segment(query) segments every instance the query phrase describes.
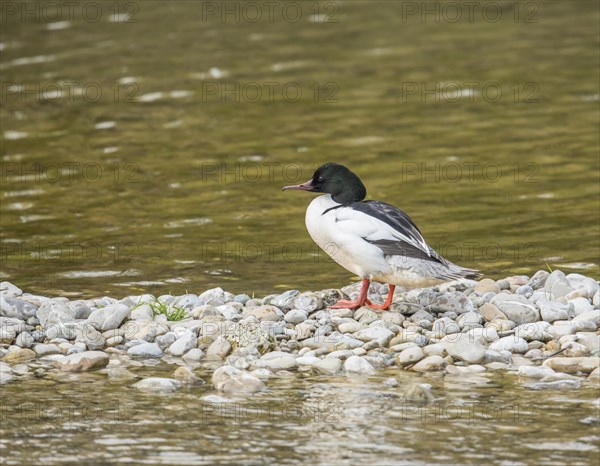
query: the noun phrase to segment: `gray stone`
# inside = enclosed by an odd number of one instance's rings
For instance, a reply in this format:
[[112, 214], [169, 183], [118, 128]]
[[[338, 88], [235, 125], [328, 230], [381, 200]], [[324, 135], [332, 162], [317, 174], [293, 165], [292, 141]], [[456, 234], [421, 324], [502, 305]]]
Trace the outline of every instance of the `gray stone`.
[[473, 304], [463, 292], [457, 291], [450, 292], [436, 296], [427, 308], [430, 310], [438, 312], [445, 312], [449, 311], [456, 312], [458, 315], [474, 310]]
[[262, 305], [264, 306], [252, 307], [248, 307], [244, 309], [244, 315], [251, 315], [256, 317], [260, 321], [278, 321], [282, 319], [283, 315], [282, 311], [278, 308], [274, 306], [270, 305]]
[[162, 349], [155, 343], [144, 342], [136, 345], [128, 349], [127, 354], [132, 357], [151, 358], [158, 358], [162, 357], [163, 353]]
[[212, 374], [212, 383], [215, 388], [223, 392], [244, 393], [255, 393], [263, 390], [266, 388], [263, 382], [255, 376], [232, 366], [221, 366]]
[[195, 334], [191, 331], [186, 331], [174, 342], [168, 348], [167, 352], [174, 356], [182, 356], [183, 354], [196, 347], [197, 338]]
[[342, 360], [329, 356], [324, 359], [318, 359], [311, 366], [323, 373], [331, 375], [337, 373], [341, 370], [343, 365]]
[[489, 348], [492, 351], [509, 351], [512, 353], [523, 353], [527, 352], [528, 348], [527, 342], [522, 338], [515, 336], [506, 336], [491, 344]]
[[224, 359], [232, 350], [232, 346], [230, 342], [223, 336], [219, 336], [208, 348], [206, 352], [206, 358], [209, 360], [220, 360]]
[[545, 290], [550, 293], [556, 298], [563, 296], [574, 290], [573, 289], [563, 272], [559, 270], [555, 270], [548, 276], [545, 282], [544, 287]]
[[205, 357], [205, 352], [198, 348], [192, 348], [192, 349], [187, 352], [187, 353], [183, 355], [182, 359], [189, 362], [198, 362], [204, 359]]
[[128, 307], [122, 304], [117, 303], [94, 311], [91, 313], [86, 322], [98, 330], [103, 331], [110, 330], [118, 328], [125, 319], [129, 315], [130, 311]]
[[345, 361], [343, 366], [345, 371], [347, 372], [365, 374], [371, 374], [375, 372], [373, 366], [364, 358], [356, 355], [350, 357]]
[[569, 301], [572, 305], [574, 309], [574, 314], [577, 316], [581, 314], [593, 311], [594, 307], [587, 298], [582, 297], [578, 297]]
[[378, 342], [379, 346], [386, 346], [394, 336], [394, 333], [390, 330], [384, 327], [368, 327], [357, 332], [353, 334], [354, 338], [364, 342], [374, 340]]
[[203, 380], [195, 375], [189, 368], [182, 366], [177, 368], [174, 372], [173, 377], [177, 380], [183, 383], [183, 384], [192, 386], [196, 385], [200, 385], [205, 384]]
[[36, 315], [38, 308], [32, 304], [20, 298], [6, 295], [2, 292], [0, 295], [0, 316], [16, 318], [22, 320], [26, 320]]
[[461, 315], [457, 318], [457, 322], [460, 326], [461, 329], [468, 329], [478, 327], [480, 327], [484, 320], [480, 313], [476, 311], [470, 311]]
[[526, 323], [535, 322], [541, 318], [537, 307], [521, 295], [513, 295], [506, 293], [502, 293], [495, 296], [491, 301], [498, 309], [506, 315], [508, 319], [518, 324], [522, 324]]
[[36, 344], [33, 349], [35, 349], [34, 350], [38, 356], [43, 356], [55, 354], [60, 354], [61, 352], [59, 347], [55, 344]]
[[557, 372], [563, 372], [569, 374], [574, 374], [578, 372], [582, 372], [588, 374], [592, 372], [595, 369], [600, 367], [600, 357], [587, 356], [589, 357], [555, 357], [548, 359], [543, 362], [543, 366], [549, 367]]
[[88, 349], [93, 350], [99, 350], [103, 349], [106, 343], [106, 340], [104, 336], [90, 324], [85, 323], [79, 326], [76, 336], [76, 341], [84, 343]]
[[296, 358], [291, 354], [279, 351], [275, 351], [264, 354], [259, 360], [255, 361], [253, 368], [267, 368], [274, 372], [281, 370], [288, 370], [293, 368], [297, 366]]
[[79, 332], [81, 325], [79, 322], [66, 322], [59, 324], [52, 324], [46, 328], [46, 335], [48, 339], [61, 338], [68, 340], [75, 340]]
[[550, 375], [554, 374], [555, 372], [554, 370], [546, 366], [520, 366], [518, 371], [518, 375], [522, 377], [528, 378], [541, 379]]
[[0, 295], [7, 297], [14, 297], [22, 295], [22, 290], [13, 284], [7, 281], [3, 281], [1, 282], [0, 283]]
[[397, 357], [396, 359], [398, 363], [403, 366], [416, 363], [425, 357], [423, 350], [419, 346], [415, 346], [403, 350]]
[[296, 324], [298, 324], [305, 321], [308, 317], [307, 313], [305, 311], [298, 309], [292, 309], [285, 315], [284, 320], [289, 323]]
[[67, 304], [61, 301], [54, 299], [43, 303], [38, 310], [36, 315], [42, 326], [46, 327], [67, 322], [72, 322], [76, 320], [76, 311], [67, 306]]
[[137, 321], [152, 321], [154, 317], [154, 312], [149, 304], [142, 304], [135, 307], [131, 310], [130, 319]]
[[15, 344], [20, 347], [25, 348], [31, 348], [33, 345], [34, 341], [33, 337], [30, 333], [26, 332], [22, 332], [17, 336]]
[[364, 325], [356, 321], [352, 320], [352, 321], [339, 324], [338, 329], [341, 333], [354, 333], [366, 327]]
[[552, 336], [547, 332], [551, 325], [547, 322], [542, 321], [538, 322], [530, 323], [520, 325], [515, 328], [515, 336], [522, 338], [527, 341], [537, 341], [546, 342], [551, 340]]
[[61, 370], [69, 372], [78, 372], [104, 368], [109, 364], [109, 355], [101, 351], [86, 351], [84, 352], [69, 355], [60, 360], [55, 362], [55, 365]]
[[529, 285], [522, 285], [517, 288], [517, 289], [515, 293], [518, 294], [523, 295], [528, 298], [532, 296], [534, 291], [534, 289]]
[[140, 390], [156, 392], [171, 392], [176, 390], [182, 385], [180, 381], [170, 378], [155, 377], [151, 377], [140, 380], [134, 384], [133, 383], [133, 387]]
[[536, 304], [540, 309], [542, 319], [547, 322], [552, 323], [558, 320], [565, 320], [569, 319], [569, 306], [567, 305], [551, 301], [545, 298], [540, 298], [536, 300]]
[[450, 335], [454, 333], [460, 333], [460, 325], [453, 320], [448, 317], [442, 317], [438, 319], [433, 323], [432, 331], [439, 335]]
[[323, 300], [319, 296], [314, 293], [307, 292], [299, 295], [293, 301], [293, 307], [306, 313], [309, 314], [320, 309], [323, 309], [324, 305]]
[[427, 372], [443, 370], [447, 363], [441, 356], [436, 355], [432, 355], [425, 358], [420, 361], [413, 366], [412, 370], [419, 372]]
[[544, 270], [540, 270], [535, 273], [527, 283], [533, 290], [537, 290], [544, 287], [544, 285], [550, 273]]
[[454, 358], [456, 358], [471, 364], [475, 364], [481, 362], [484, 358], [486, 349], [477, 339], [473, 339], [470, 335], [463, 333], [460, 334], [450, 335], [443, 338], [442, 341], [448, 354]]

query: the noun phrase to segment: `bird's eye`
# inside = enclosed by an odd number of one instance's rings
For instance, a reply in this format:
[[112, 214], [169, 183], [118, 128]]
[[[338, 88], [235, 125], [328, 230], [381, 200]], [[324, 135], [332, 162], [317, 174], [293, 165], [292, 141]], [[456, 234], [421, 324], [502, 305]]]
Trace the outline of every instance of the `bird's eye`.
[[324, 181], [324, 177], [322, 176], [321, 175], [318, 179], [319, 183], [320, 182]]

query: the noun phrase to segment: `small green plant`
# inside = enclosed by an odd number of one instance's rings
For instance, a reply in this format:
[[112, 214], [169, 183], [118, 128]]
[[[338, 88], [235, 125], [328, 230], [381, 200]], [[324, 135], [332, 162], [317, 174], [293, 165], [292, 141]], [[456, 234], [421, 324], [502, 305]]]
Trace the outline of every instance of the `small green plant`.
[[547, 263], [546, 262], [546, 267], [547, 267], [550, 273], [554, 272], [553, 271], [549, 264]]
[[161, 315], [165, 315], [168, 321], [180, 321], [186, 317], [186, 309], [176, 306], [171, 306], [158, 300], [154, 301], [156, 302], [148, 303], [153, 312], [154, 316]]

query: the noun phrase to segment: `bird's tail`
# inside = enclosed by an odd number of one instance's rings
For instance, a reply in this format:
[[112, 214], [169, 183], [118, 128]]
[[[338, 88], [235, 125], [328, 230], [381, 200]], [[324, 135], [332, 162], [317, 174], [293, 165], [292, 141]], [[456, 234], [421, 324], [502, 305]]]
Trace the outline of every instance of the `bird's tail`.
[[460, 266], [449, 261], [445, 261], [447, 262], [446, 267], [443, 269], [440, 268], [438, 278], [446, 280], [454, 280], [462, 278], [477, 280], [482, 276], [481, 272], [477, 270], [464, 267]]

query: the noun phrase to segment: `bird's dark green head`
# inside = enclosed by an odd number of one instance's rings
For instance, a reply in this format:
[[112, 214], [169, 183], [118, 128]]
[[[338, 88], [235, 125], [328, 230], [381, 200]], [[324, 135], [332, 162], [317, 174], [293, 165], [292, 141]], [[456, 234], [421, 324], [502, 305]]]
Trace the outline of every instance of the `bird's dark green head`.
[[331, 194], [333, 200], [341, 204], [347, 204], [364, 200], [366, 196], [366, 188], [357, 175], [344, 166], [336, 163], [326, 163], [318, 168], [313, 175], [312, 179], [301, 185], [286, 186], [282, 189], [294, 189]]

